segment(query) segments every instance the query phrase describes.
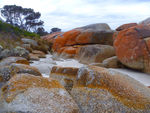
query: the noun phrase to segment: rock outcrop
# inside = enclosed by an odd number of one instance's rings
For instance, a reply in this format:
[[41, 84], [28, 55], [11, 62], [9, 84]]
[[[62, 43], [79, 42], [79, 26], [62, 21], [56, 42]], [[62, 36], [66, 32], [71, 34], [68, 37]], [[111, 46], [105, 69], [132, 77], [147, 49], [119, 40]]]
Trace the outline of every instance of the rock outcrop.
[[77, 74], [78, 72], [78, 68], [69, 67], [65, 67], [56, 66], [52, 67], [50, 74], [50, 78], [52, 78], [59, 81], [66, 89], [67, 91], [71, 91], [71, 90], [76, 79]]
[[42, 39], [52, 43], [54, 43], [54, 39], [58, 36], [62, 35], [64, 33], [62, 32], [54, 32], [45, 36], [40, 37], [42, 38]]
[[33, 54], [34, 53], [30, 53], [29, 56], [30, 60], [35, 61], [36, 61], [40, 60], [39, 55]]
[[46, 54], [44, 52], [37, 50], [33, 50], [29, 55], [29, 59], [32, 60], [37, 61], [41, 59], [39, 58], [46, 58]]
[[116, 31], [120, 31], [126, 29], [128, 29], [129, 28], [137, 25], [137, 23], [127, 23], [129, 24], [124, 24], [120, 26], [117, 28], [116, 27]]
[[21, 39], [24, 44], [29, 44], [34, 46], [38, 46], [38, 45], [37, 41], [31, 39], [23, 38]]
[[62, 36], [58, 36], [54, 41], [53, 48], [53, 50], [59, 52], [59, 49], [66, 46], [80, 45], [91, 44], [105, 44], [112, 45], [113, 41], [112, 43], [112, 38], [113, 32], [107, 24], [102, 24], [102, 23], [100, 24], [94, 24], [78, 28], [72, 30], [64, 33]]
[[24, 48], [23, 48], [19, 46], [15, 47], [17, 48], [13, 48], [9, 50], [10, 49], [4, 49], [4, 50], [0, 52], [0, 59], [1, 59], [12, 56], [17, 57], [23, 57], [27, 59], [29, 58], [29, 51]]
[[[52, 47], [54, 52], [55, 52], [60, 56], [66, 58], [73, 58], [82, 59], [85, 64], [85, 62], [87, 63], [100, 62], [105, 59], [114, 55], [114, 52], [113, 47], [110, 46], [113, 45], [113, 35], [114, 31], [110, 29], [110, 28], [107, 24], [103, 23], [99, 23], [101, 24], [93, 24], [77, 28], [76, 28], [54, 38], [53, 45]], [[90, 60], [89, 58], [89, 54], [92, 55]], [[104, 53], [103, 49], [104, 50], [105, 48], [106, 52]], [[81, 56], [81, 51], [84, 54], [82, 55]], [[101, 54], [105, 54], [103, 56], [99, 55]], [[108, 52], [107, 52], [108, 50], [107, 49], [111, 50]], [[96, 53], [93, 52], [96, 51]], [[103, 58], [100, 58], [101, 57]]]
[[103, 59], [102, 65], [103, 63], [104, 67], [109, 68], [117, 68], [121, 67], [121, 65], [117, 57], [118, 56], [114, 56], [109, 58], [108, 58], [104, 60]]
[[122, 63], [128, 67], [133, 68], [131, 69], [136, 69], [141, 70], [147, 73], [150, 73], [150, 59], [149, 57], [150, 53], [149, 49], [150, 51], [150, 26], [140, 24], [142, 25], [139, 25], [125, 29], [119, 32], [114, 42], [114, 46], [116, 54], [121, 63]]
[[148, 18], [147, 18], [144, 20], [138, 23], [141, 24], [146, 25], [150, 25], [150, 17]]
[[27, 59], [20, 57], [6, 57], [8, 58], [4, 58], [4, 59], [0, 61], [0, 66], [6, 66], [11, 64], [14, 63], [24, 64], [29, 65], [29, 63]]
[[74, 85], [72, 91], [71, 89], [71, 94], [78, 105], [82, 113], [103, 113], [107, 112], [114, 113], [120, 113], [124, 112], [131, 113], [149, 113], [150, 111], [150, 89], [146, 87], [142, 84], [130, 77], [121, 73], [109, 69], [93, 66], [91, 66], [87, 68], [80, 68], [78, 72], [77, 80]]
[[2, 88], [1, 93], [2, 96], [0, 100], [1, 104], [0, 105], [0, 111], [12, 112], [16, 112], [19, 111], [21, 112], [36, 113], [79, 113], [79, 109], [77, 105], [72, 98], [62, 86], [56, 80], [40, 77], [35, 76], [27, 74], [18, 74], [20, 75], [15, 75], [14, 77], [10, 79], [8, 83]]
[[0, 69], [0, 79], [1, 77], [0, 82], [6, 82], [12, 77], [16, 74], [27, 73], [27, 74], [31, 74], [37, 76], [42, 76], [38, 69], [34, 67], [28, 65], [20, 64], [15, 64], [15, 63], [8, 66], [1, 66]]
[[105, 59], [110, 57], [115, 56], [115, 52], [113, 47], [109, 45], [102, 45], [97, 44], [93, 45], [88, 45], [80, 47], [79, 47], [75, 57], [81, 62], [86, 64], [95, 63], [93, 62], [99, 63], [103, 61]]
[[76, 56], [78, 49], [79, 48], [82, 46], [78, 45], [74, 45], [76, 46], [62, 47], [59, 51], [59, 53], [57, 53], [60, 57], [67, 58], [74, 58]]
[[33, 50], [32, 53], [36, 55], [40, 58], [45, 58], [46, 56], [44, 52], [37, 50]]

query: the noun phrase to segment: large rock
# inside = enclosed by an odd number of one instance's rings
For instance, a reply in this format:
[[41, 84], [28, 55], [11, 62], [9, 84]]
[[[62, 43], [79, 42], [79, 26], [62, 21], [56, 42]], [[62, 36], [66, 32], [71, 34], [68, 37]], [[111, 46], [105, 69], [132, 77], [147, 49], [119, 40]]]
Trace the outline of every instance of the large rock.
[[0, 110], [6, 111], [9, 112], [14, 112], [18, 111], [28, 113], [79, 113], [79, 110], [77, 105], [72, 98], [62, 86], [55, 80], [41, 77], [37, 77], [32, 75], [26, 74], [18, 74], [20, 75], [16, 75], [12, 78], [9, 81], [2, 89], [1, 91], [2, 97], [0, 101], [1, 101]]
[[23, 57], [27, 59], [29, 58], [29, 51], [24, 48], [23, 48], [19, 46], [17, 46], [17, 47], [10, 50], [11, 54], [11, 56], [18, 56]]
[[32, 53], [36, 55], [40, 58], [45, 58], [46, 56], [44, 52], [37, 50], [33, 50]]
[[76, 57], [80, 62], [88, 64], [96, 62], [96, 63], [100, 62], [99, 63], [103, 61], [105, 59], [111, 57], [115, 55], [115, 52], [113, 47], [108, 45], [101, 45], [97, 44], [95, 45], [87, 45], [79, 47], [77, 52]]
[[107, 24], [101, 23], [99, 24], [94, 24], [78, 28], [72, 30], [64, 33], [62, 36], [58, 36], [54, 41], [53, 48], [53, 50], [59, 52], [60, 48], [64, 47], [65, 46], [79, 45], [92, 44], [105, 44], [112, 45], [113, 41], [112, 39], [113, 35], [113, 32]]
[[120, 61], [120, 62], [129, 67], [135, 69], [141, 70], [145, 72], [150, 73], [150, 40], [150, 26], [144, 25], [138, 25], [121, 31], [118, 34], [114, 42], [114, 46], [116, 53], [117, 56]]
[[40, 60], [39, 55], [31, 53], [29, 55], [29, 59], [35, 61], [36, 61]]
[[44, 52], [37, 50], [33, 50], [32, 53], [29, 54], [29, 59], [32, 60], [37, 61], [41, 59], [39, 58], [46, 58], [46, 56]]
[[27, 65], [22, 64], [18, 64], [14, 63], [15, 64], [11, 64], [11, 69], [12, 69], [14, 73], [26, 73], [31, 74], [37, 76], [42, 76], [39, 70], [35, 67]]
[[57, 53], [60, 57], [67, 58], [74, 58], [77, 53], [78, 49], [78, 48], [82, 47], [78, 45], [76, 46], [72, 46], [64, 47], [60, 48], [59, 52]]
[[0, 54], [0, 59], [1, 59], [12, 56], [23, 57], [27, 59], [29, 58], [29, 51], [28, 51], [24, 48], [17, 46], [18, 47], [8, 50], [9, 49], [4, 49]]
[[82, 113], [108, 113], [106, 112], [113, 113], [149, 113], [150, 111], [150, 89], [145, 86], [132, 78], [126, 75], [109, 69], [97, 67], [96, 66], [92, 66], [88, 68], [80, 68], [78, 72], [77, 80], [71, 92], [71, 94], [78, 105], [81, 109], [80, 109]]
[[120, 63], [117, 57], [118, 56], [115, 56], [108, 58], [103, 61], [102, 64], [105, 66], [103, 67], [110, 68], [119, 68], [121, 64]]
[[6, 57], [8, 58], [4, 58], [4, 59], [0, 61], [0, 66], [6, 66], [11, 64], [14, 63], [24, 64], [29, 65], [29, 63], [27, 59], [20, 57]]
[[3, 49], [5, 50], [1, 51], [0, 56], [0, 60], [7, 57], [12, 56], [10, 50], [8, 49]]
[[129, 28], [137, 25], [137, 23], [127, 23], [129, 24], [124, 24], [120, 26], [117, 28], [116, 27], [116, 31], [120, 31], [126, 29], [128, 29]]
[[0, 79], [1, 77], [0, 82], [7, 82], [10, 78], [16, 74], [24, 73], [31, 74], [37, 76], [42, 76], [38, 69], [34, 67], [28, 65], [20, 64], [14, 64], [16, 63], [12, 64], [9, 66], [1, 66], [0, 69]]
[[150, 25], [150, 17], [148, 18], [147, 18], [144, 20], [138, 23], [141, 24], [146, 25]]
[[54, 32], [45, 36], [40, 37], [42, 38], [42, 39], [52, 43], [54, 43], [54, 39], [58, 37], [56, 36], [59, 36], [63, 34], [63, 32]]
[[38, 46], [37, 41], [31, 39], [23, 38], [21, 39], [24, 44], [30, 44], [34, 46]]
[[76, 78], [78, 72], [78, 68], [69, 67], [65, 67], [55, 66], [53, 67], [52, 68], [50, 74], [50, 78], [52, 78], [59, 81], [66, 89], [67, 91], [71, 91], [72, 88]]

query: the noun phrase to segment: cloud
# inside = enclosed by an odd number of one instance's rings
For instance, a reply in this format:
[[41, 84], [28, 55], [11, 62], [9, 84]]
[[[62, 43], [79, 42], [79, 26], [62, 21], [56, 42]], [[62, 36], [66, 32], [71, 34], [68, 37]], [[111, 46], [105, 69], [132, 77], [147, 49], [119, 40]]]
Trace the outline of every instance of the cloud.
[[114, 29], [118, 26], [125, 23], [134, 22], [138, 22], [150, 16], [150, 1], [148, 0], [97, 0], [0, 0], [0, 7], [7, 4], [13, 4], [20, 5], [24, 7], [36, 9], [34, 10], [37, 11], [41, 12], [42, 16], [42, 21], [43, 19], [45, 23], [45, 27], [49, 32], [52, 27], [59, 27], [66, 31], [67, 30], [77, 27], [90, 24], [97, 23], [107, 23]]

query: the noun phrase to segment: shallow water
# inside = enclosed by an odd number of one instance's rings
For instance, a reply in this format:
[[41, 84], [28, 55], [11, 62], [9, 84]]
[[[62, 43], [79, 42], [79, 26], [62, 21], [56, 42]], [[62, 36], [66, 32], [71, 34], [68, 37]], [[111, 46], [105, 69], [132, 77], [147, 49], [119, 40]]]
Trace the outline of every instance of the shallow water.
[[78, 62], [77, 60], [73, 59], [66, 59], [58, 58], [54, 58], [54, 56], [50, 54], [49, 54], [45, 56], [47, 57], [46, 58], [42, 58], [38, 61], [32, 61], [34, 62], [30, 64], [30, 65], [35, 67], [39, 69], [39, 70], [42, 74], [44, 77], [49, 77], [50, 72], [52, 67], [54, 66], [69, 67], [77, 67], [79, 68], [85, 66], [85, 65]]
[[[34, 62], [29, 65], [36, 67], [37, 68], [38, 68], [44, 77], [49, 77], [51, 69], [54, 66], [71, 67], [77, 67], [79, 68], [85, 66], [85, 65], [78, 62], [77, 60], [73, 59], [67, 59], [57, 58], [50, 54], [46, 55], [46, 58], [41, 58], [40, 61], [32, 61]], [[150, 86], [150, 75], [145, 73], [139, 72], [133, 70], [127, 69], [112, 69], [111, 67], [111, 69], [125, 74], [135, 79], [143, 84], [147, 86]]]

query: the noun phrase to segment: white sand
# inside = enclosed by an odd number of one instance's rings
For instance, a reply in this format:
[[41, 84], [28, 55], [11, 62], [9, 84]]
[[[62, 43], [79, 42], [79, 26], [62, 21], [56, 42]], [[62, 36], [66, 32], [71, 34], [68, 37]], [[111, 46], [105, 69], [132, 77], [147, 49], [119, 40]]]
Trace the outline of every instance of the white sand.
[[138, 81], [147, 86], [150, 86], [150, 74], [148, 74], [136, 71], [128, 69], [111, 69], [125, 74], [126, 74], [131, 77]]

